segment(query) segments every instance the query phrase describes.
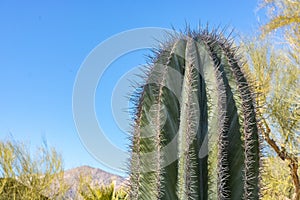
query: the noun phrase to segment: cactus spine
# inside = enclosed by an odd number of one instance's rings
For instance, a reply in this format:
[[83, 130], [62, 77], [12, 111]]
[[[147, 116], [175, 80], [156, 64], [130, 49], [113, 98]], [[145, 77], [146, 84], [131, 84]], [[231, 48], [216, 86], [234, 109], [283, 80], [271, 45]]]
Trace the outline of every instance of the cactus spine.
[[[196, 32], [189, 31], [186, 35], [175, 36], [158, 51], [147, 74], [146, 84], [140, 88], [140, 94], [137, 98], [134, 131], [132, 138], [132, 155], [130, 165], [130, 199], [143, 199], [147, 200], [156, 199], [184, 200], [191, 199], [259, 199], [259, 148], [258, 131], [256, 126], [255, 111], [251, 92], [245, 76], [242, 71], [235, 51], [230, 42], [215, 31], [211, 33], [207, 29]], [[217, 153], [209, 154], [210, 149], [216, 149]], [[218, 166], [209, 166], [208, 163], [213, 163]]]

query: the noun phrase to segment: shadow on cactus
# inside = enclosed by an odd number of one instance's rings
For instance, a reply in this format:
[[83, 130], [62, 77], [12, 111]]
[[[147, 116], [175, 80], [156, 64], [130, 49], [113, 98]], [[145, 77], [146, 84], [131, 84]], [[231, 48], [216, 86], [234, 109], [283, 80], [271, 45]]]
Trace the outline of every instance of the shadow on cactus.
[[204, 30], [191, 31], [173, 36], [156, 52], [146, 76], [145, 84], [141, 88], [136, 100], [134, 124], [134, 130], [132, 135], [129, 188], [130, 194], [130, 199], [143, 199], [147, 200], [156, 199], [182, 200], [195, 199], [259, 199], [259, 141], [255, 115], [255, 109], [250, 88], [242, 69], [235, 49], [229, 39], [224, 37], [221, 32]]

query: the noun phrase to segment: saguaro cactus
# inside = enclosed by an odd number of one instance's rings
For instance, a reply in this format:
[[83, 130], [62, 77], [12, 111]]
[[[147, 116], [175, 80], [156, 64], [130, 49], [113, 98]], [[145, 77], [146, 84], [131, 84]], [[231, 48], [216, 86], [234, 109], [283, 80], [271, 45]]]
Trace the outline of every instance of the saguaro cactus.
[[[140, 89], [140, 95], [137, 96], [134, 129], [132, 137], [132, 153], [130, 165], [130, 199], [168, 199], [172, 200], [203, 199], [259, 199], [259, 141], [252, 95], [245, 76], [242, 71], [235, 50], [229, 41], [215, 31], [210, 32], [206, 29], [195, 32], [189, 31], [185, 34], [174, 36], [159, 49], [155, 56], [147, 74], [146, 83]], [[209, 153], [212, 149], [216, 149], [214, 154]]]

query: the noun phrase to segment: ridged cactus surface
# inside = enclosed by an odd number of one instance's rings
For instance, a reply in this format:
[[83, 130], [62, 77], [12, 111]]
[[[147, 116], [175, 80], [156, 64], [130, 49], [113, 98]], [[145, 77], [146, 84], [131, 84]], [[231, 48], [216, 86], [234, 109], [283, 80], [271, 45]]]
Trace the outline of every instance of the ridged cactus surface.
[[134, 131], [132, 137], [129, 187], [130, 185], [130, 200], [149, 200], [164, 199], [168, 200], [211, 199], [259, 199], [259, 143], [255, 115], [255, 110], [250, 89], [239, 63], [235, 49], [229, 41], [216, 31], [210, 32], [206, 29], [194, 32], [188, 30], [186, 34], [180, 34], [173, 37], [158, 50], [146, 75], [146, 84], [139, 88], [139, 94], [136, 100]]

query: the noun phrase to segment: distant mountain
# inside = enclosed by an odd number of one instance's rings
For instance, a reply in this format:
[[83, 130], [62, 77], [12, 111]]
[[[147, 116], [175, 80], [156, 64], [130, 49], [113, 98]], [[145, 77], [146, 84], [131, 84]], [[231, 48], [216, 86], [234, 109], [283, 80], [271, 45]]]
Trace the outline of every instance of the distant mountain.
[[70, 186], [70, 188], [67, 192], [66, 197], [66, 199], [77, 199], [78, 197], [77, 193], [76, 193], [78, 185], [79, 185], [80, 177], [90, 177], [91, 179], [90, 185], [94, 186], [95, 185], [108, 185], [112, 183], [110, 182], [115, 181], [116, 187], [117, 188], [118, 188], [126, 183], [126, 178], [117, 175], [111, 174], [100, 169], [87, 166], [82, 166], [72, 169], [68, 170], [64, 172], [64, 179], [66, 183]]

